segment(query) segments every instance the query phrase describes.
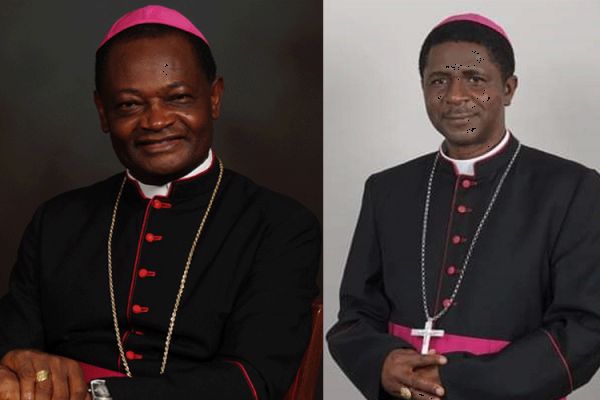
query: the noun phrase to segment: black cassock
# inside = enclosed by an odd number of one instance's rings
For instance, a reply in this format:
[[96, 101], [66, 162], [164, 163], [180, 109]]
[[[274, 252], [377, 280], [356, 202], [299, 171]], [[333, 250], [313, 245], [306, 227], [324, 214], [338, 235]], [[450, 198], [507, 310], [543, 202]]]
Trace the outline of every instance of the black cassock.
[[[446, 331], [445, 338], [431, 338], [431, 347], [447, 355], [449, 363], [439, 369], [447, 400], [499, 399], [556, 400], [589, 381], [600, 364], [600, 177], [594, 170], [523, 145], [478, 240], [458, 294], [448, 311], [433, 327]], [[421, 339], [410, 335], [410, 328], [424, 328], [425, 320], [421, 290], [420, 255], [424, 205], [434, 153], [371, 176], [366, 183], [362, 207], [341, 286], [339, 322], [327, 333], [330, 351], [341, 368], [368, 399], [384, 399], [389, 397], [380, 386], [381, 366], [387, 354], [395, 348], [420, 348]], [[427, 299], [431, 313], [439, 311], [451, 296], [471, 240], [496, 186], [519, 143], [512, 136], [500, 153], [476, 163], [474, 176], [457, 175], [451, 162], [440, 157], [432, 189], [426, 251]]]
[[[114, 399], [280, 399], [292, 380], [309, 339], [311, 301], [317, 295], [316, 278], [321, 249], [320, 230], [317, 219], [295, 201], [260, 187], [237, 173], [225, 169], [221, 187], [196, 250], [177, 317], [165, 375], [159, 375], [167, 328], [188, 253], [218, 176], [218, 167], [214, 164], [206, 174], [173, 183], [168, 196], [145, 199], [134, 181], [127, 180], [119, 208], [113, 242], [113, 263], [117, 310], [124, 346], [134, 378], [109, 378], [108, 386]], [[8, 294], [0, 300], [0, 357], [13, 348], [35, 348], [110, 370], [124, 372], [118, 353], [112, 320], [107, 277], [107, 239], [114, 202], [124, 174], [119, 174], [92, 186], [63, 194], [45, 203], [38, 209], [25, 233], [11, 277]]]

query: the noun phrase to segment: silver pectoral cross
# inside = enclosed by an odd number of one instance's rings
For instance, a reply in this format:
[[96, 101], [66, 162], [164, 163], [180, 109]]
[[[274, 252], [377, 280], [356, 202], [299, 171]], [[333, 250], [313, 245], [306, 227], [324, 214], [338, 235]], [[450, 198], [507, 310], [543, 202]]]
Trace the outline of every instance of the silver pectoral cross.
[[425, 324], [424, 329], [411, 329], [411, 336], [419, 336], [423, 337], [423, 341], [422, 345], [421, 354], [424, 355], [429, 352], [430, 341], [431, 337], [443, 337], [444, 333], [444, 330], [436, 330], [432, 329], [433, 325], [433, 319], [428, 318]]

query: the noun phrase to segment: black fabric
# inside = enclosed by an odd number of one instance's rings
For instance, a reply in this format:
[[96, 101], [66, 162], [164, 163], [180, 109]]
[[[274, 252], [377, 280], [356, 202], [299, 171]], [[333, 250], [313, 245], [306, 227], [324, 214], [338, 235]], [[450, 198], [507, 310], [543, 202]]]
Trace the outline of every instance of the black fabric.
[[[113, 263], [117, 310], [125, 351], [132, 351], [144, 358], [129, 361], [134, 378], [109, 378], [108, 386], [115, 399], [165, 398], [252, 399], [253, 394], [239, 363], [244, 367], [260, 399], [280, 399], [292, 380], [309, 339], [311, 302], [317, 294], [316, 277], [321, 251], [320, 229], [316, 218], [295, 201], [260, 187], [235, 172], [225, 170], [221, 187], [195, 253], [177, 318], [165, 376], [159, 374], [167, 328], [188, 252], [216, 181], [218, 168], [214, 165], [205, 175], [173, 183], [170, 195], [158, 198], [172, 208], [154, 208], [150, 200], [143, 198], [135, 181], [127, 180], [119, 209], [113, 243]], [[92, 186], [63, 194], [43, 204], [37, 211], [25, 233], [11, 277], [9, 292], [0, 302], [0, 357], [13, 348], [35, 348], [113, 370], [124, 372], [119, 359], [112, 323], [107, 276], [107, 238], [113, 205], [124, 174], [119, 174]], [[156, 276], [141, 278], [137, 275], [141, 267], [156, 272]], [[147, 313], [137, 314], [130, 312], [133, 304], [150, 308]], [[162, 240], [149, 243], [144, 238], [147, 233], [163, 236]]]
[[[435, 326], [453, 335], [509, 341], [510, 345], [497, 354], [477, 356], [467, 351], [448, 354], [449, 364], [440, 368], [442, 383], [447, 390], [446, 400], [497, 399], [558, 399], [588, 381], [600, 365], [600, 177], [596, 172], [573, 162], [523, 146], [482, 231], [455, 302]], [[341, 287], [339, 321], [328, 333], [329, 350], [343, 370], [368, 399], [387, 398], [380, 386], [381, 363], [392, 349], [412, 347], [401, 339], [388, 335], [388, 322], [422, 329], [425, 321], [421, 292], [420, 256], [423, 212], [429, 175], [435, 152], [371, 176], [366, 183], [362, 207]], [[471, 239], [499, 180], [519, 143], [513, 136], [500, 153], [476, 164], [474, 177], [456, 175], [451, 162], [440, 158], [432, 189], [426, 256], [427, 289], [430, 312], [440, 310], [444, 299], [449, 299], [459, 276], [446, 273], [450, 265], [461, 267]], [[461, 235], [467, 241], [453, 245], [453, 235]], [[456, 210], [462, 204], [472, 211], [463, 214]], [[462, 182], [467, 179], [476, 183], [466, 189]]]

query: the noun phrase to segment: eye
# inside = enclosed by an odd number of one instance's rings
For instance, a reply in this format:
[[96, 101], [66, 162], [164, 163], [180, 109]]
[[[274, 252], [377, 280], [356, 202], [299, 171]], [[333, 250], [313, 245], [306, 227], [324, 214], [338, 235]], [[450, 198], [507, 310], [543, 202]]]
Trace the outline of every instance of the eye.
[[435, 78], [431, 80], [430, 81], [430, 86], [441, 86], [445, 84], [447, 80], [444, 78]]
[[485, 79], [483, 77], [477, 76], [472, 76], [470, 77], [469, 78], [469, 82], [477, 84], [480, 84], [485, 82]]
[[186, 93], [180, 93], [173, 95], [170, 99], [170, 101], [180, 104], [186, 104], [190, 103], [193, 99], [192, 96]]
[[117, 103], [116, 108], [118, 111], [125, 112], [131, 112], [136, 110], [141, 104], [137, 102], [133, 101], [124, 101]]

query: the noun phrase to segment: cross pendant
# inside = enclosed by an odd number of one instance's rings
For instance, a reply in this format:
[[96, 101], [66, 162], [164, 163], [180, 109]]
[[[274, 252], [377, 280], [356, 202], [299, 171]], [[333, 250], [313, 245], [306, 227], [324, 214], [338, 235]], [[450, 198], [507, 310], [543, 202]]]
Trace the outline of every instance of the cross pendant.
[[418, 336], [423, 337], [423, 341], [422, 345], [421, 354], [424, 355], [429, 352], [430, 341], [431, 337], [444, 337], [444, 330], [436, 330], [432, 329], [433, 324], [433, 320], [431, 318], [427, 318], [424, 329], [411, 329], [411, 336]]

